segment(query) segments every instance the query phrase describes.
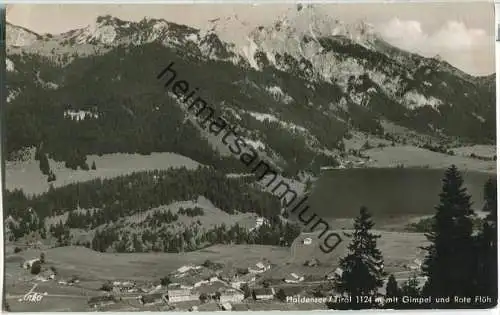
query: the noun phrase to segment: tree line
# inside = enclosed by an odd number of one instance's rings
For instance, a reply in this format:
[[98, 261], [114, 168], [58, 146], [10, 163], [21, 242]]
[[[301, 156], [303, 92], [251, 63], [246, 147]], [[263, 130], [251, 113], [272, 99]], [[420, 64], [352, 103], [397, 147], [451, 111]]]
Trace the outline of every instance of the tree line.
[[[270, 193], [263, 192], [252, 186], [253, 177], [236, 177], [230, 178], [211, 168], [201, 167], [195, 170], [188, 170], [184, 168], [157, 171], [139, 172], [110, 179], [97, 179], [85, 182], [71, 184], [57, 188], [52, 187], [45, 193], [33, 196], [26, 196], [20, 189], [5, 193], [5, 217], [11, 216], [18, 224], [11, 224], [13, 234], [19, 237], [42, 227], [45, 218], [63, 214], [69, 211], [69, 223], [72, 228], [93, 229], [106, 224], [115, 222], [121, 218], [180, 200], [197, 200], [200, 195], [209, 199], [218, 208], [228, 213], [243, 212], [252, 212], [264, 217], [269, 218], [279, 213], [280, 205], [278, 198]], [[99, 210], [76, 214], [71, 212], [79, 208]], [[31, 220], [36, 213], [37, 221]]]
[[176, 253], [193, 251], [216, 244], [252, 244], [282, 246], [288, 247], [301, 232], [300, 227], [295, 224], [275, 219], [251, 231], [237, 223], [231, 226], [223, 224], [210, 228], [206, 228], [198, 224], [193, 224], [180, 229], [164, 226], [160, 228], [146, 228], [133, 232], [118, 226], [111, 226], [96, 230], [92, 239], [89, 243], [80, 244], [97, 251], [106, 252], [134, 253], [139, 252], [161, 252]]

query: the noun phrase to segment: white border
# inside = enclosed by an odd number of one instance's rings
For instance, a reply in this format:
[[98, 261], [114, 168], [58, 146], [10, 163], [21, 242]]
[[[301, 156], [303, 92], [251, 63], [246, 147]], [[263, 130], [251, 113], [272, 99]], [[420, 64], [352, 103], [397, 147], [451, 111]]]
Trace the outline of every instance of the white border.
[[[45, 0], [32, 1], [28, 0], [5, 0], [0, 6], [7, 4], [53, 4], [58, 3], [77, 4], [81, 3], [108, 4], [172, 4], [176, 3], [189, 4], [211, 3], [216, 4], [264, 4], [311, 3], [383, 3], [433, 3], [437, 2], [448, 3], [480, 2], [493, 3], [492, 1], [486, 0], [441, 0], [437, 1], [427, 0], [387, 0], [383, 1], [371, 0], [312, 0], [304, 1], [282, 0], [193, 0], [151, 0], [147, 1], [133, 0], [107, 1], [77, 0], [63, 0], [59, 1]], [[363, 313], [381, 313], [390, 312], [394, 314], [437, 314], [442, 315], [469, 314], [500, 314], [498, 304], [495, 309], [485, 310], [403, 310], [371, 310], [349, 311], [341, 311], [335, 310], [336, 313], [344, 314]], [[496, 74], [500, 73], [500, 41], [496, 41], [496, 35], [500, 22], [500, 0], [494, 0], [495, 12], [495, 50]], [[330, 311], [318, 310], [320, 311], [252, 311], [224, 312], [248, 315], [260, 314], [259, 315], [271, 314], [300, 315], [305, 313], [310, 314], [323, 314]], [[500, 152], [498, 144], [498, 139], [500, 139], [500, 130], [499, 126], [500, 118], [500, 81], [498, 75], [496, 78], [496, 113], [497, 157]], [[0, 262], [0, 299], [3, 299], [4, 261], [3, 257]], [[0, 226], [0, 252], [3, 256], [4, 240], [3, 223]], [[43, 314], [87, 314], [96, 312], [43, 312]], [[0, 215], [3, 220], [3, 194], [0, 192]], [[12, 313], [21, 315], [28, 314], [38, 315], [41, 313], [14, 312]], [[174, 315], [186, 314], [188, 312], [163, 312]], [[119, 315], [123, 315], [122, 313], [114, 312], [106, 312], [106, 314]], [[197, 314], [213, 314], [216, 312], [197, 312]], [[3, 180], [0, 180], [0, 191], [3, 192]], [[3, 167], [0, 170], [0, 178], [2, 177]], [[2, 131], [0, 129], [0, 140], [3, 136]], [[3, 165], [2, 153], [0, 150], [0, 156]], [[133, 313], [151, 313], [149, 312], [130, 312]], [[497, 195], [499, 195], [500, 187], [498, 187]], [[499, 285], [500, 288], [500, 280], [497, 278]], [[5, 69], [5, 63], [1, 66]], [[497, 171], [497, 182], [499, 178]], [[0, 93], [2, 98], [4, 93]]]

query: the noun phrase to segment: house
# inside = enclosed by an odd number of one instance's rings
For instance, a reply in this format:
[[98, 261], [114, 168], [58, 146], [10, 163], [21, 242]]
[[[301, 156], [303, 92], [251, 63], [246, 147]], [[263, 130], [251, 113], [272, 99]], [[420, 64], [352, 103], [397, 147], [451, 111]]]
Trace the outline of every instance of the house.
[[196, 295], [191, 292], [191, 289], [178, 287], [180, 288], [173, 288], [171, 289], [169, 288], [166, 295], [166, 299], [167, 299], [169, 303], [174, 303], [188, 301], [194, 301], [199, 299], [199, 295]]
[[35, 259], [28, 260], [23, 263], [23, 268], [26, 269], [31, 269], [32, 265], [36, 262], [40, 261], [40, 259], [38, 258], [33, 258]]
[[36, 280], [44, 282], [51, 280], [53, 280], [57, 277], [56, 276], [54, 272], [50, 270], [44, 270], [37, 275]]
[[340, 268], [338, 268], [334, 271], [329, 273], [324, 277], [328, 280], [333, 280], [337, 277], [341, 277], [343, 272], [344, 271]]
[[256, 218], [255, 226], [250, 229], [250, 231], [256, 230], [260, 228], [260, 227], [266, 223], [267, 225], [268, 221], [265, 218], [261, 217], [257, 217], [259, 218]]
[[270, 265], [265, 265], [261, 262], [259, 262], [255, 264], [256, 268], [250, 268], [249, 266], [248, 270], [249, 272], [254, 274], [257, 273], [262, 273], [270, 269]]
[[304, 264], [304, 266], [310, 267], [314, 267], [319, 265], [319, 261], [315, 258], [314, 258], [310, 260], [307, 260]]
[[232, 288], [237, 289], [238, 289], [245, 283], [247, 282], [241, 281], [232, 281], [230, 284]]
[[311, 245], [312, 243], [312, 238], [308, 237], [304, 239], [303, 240], [303, 244], [306, 245]]
[[177, 269], [177, 273], [180, 274], [182, 274], [188, 272], [190, 270], [197, 270], [203, 268], [200, 266], [194, 266], [188, 265], [190, 266], [183, 266]]
[[210, 283], [210, 281], [208, 280], [202, 280], [200, 281], [199, 281], [194, 284], [194, 288], [200, 287], [202, 285]]
[[135, 287], [136, 285], [134, 282], [126, 281], [123, 282], [115, 281], [112, 283], [113, 287], [113, 292], [130, 292], [128, 293], [136, 292], [139, 290]]
[[162, 304], [164, 301], [164, 295], [160, 293], [153, 293], [155, 294], [150, 294], [141, 296], [140, 299], [141, 303], [144, 305], [153, 305]]
[[260, 269], [264, 269], [267, 267], [261, 262], [257, 262], [259, 263], [256, 263], [257, 268]]
[[304, 281], [304, 277], [302, 276], [300, 276], [295, 273], [290, 273], [290, 274], [286, 279], [285, 277], [285, 282], [288, 283], [298, 283]]
[[247, 275], [239, 276], [234, 282], [246, 283], [252, 283], [256, 281], [256, 276], [253, 274], [245, 274]]
[[220, 292], [227, 289], [231, 289], [231, 287], [229, 287], [224, 283], [220, 281], [215, 281], [217, 282], [214, 282], [202, 285], [194, 290], [194, 292], [198, 295], [196, 296], [205, 295], [211, 299], [218, 299], [219, 297]]
[[274, 288], [258, 288], [253, 290], [252, 295], [255, 300], [271, 300], [274, 298], [275, 292]]
[[99, 306], [105, 306], [117, 303], [115, 297], [111, 295], [106, 295], [108, 296], [101, 296], [91, 297], [88, 302], [89, 306], [95, 308]]
[[241, 290], [232, 288], [230, 289], [221, 290], [220, 295], [220, 303], [227, 303], [225, 302], [238, 303], [244, 300], [244, 294]]
[[233, 310], [232, 309], [232, 305], [230, 303], [226, 302], [225, 303], [221, 303], [220, 305], [222, 310], [229, 311]]
[[218, 277], [214, 276], [212, 277], [210, 277], [209, 282], [212, 283], [216, 281], [220, 281]]

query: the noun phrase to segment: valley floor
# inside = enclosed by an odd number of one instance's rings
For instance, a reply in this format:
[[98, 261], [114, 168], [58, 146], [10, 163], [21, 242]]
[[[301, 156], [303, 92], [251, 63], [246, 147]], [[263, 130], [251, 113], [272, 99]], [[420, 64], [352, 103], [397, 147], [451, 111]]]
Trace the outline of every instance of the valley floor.
[[[283, 289], [287, 292], [301, 292], [305, 294], [316, 287], [330, 283], [324, 278], [337, 268], [338, 258], [346, 253], [347, 238], [337, 250], [328, 255], [321, 252], [318, 246], [318, 241], [312, 233], [305, 233], [298, 237], [291, 248], [259, 245], [215, 245], [199, 251], [178, 254], [164, 253], [141, 253], [133, 254], [99, 253], [83, 247], [72, 246], [44, 249], [46, 260], [45, 264], [55, 267], [58, 276], [52, 280], [38, 279], [20, 266], [23, 261], [39, 257], [42, 249], [27, 249], [13, 255], [13, 244], [7, 244], [5, 265], [7, 298], [12, 311], [82, 311], [89, 310], [88, 301], [91, 297], [104, 295], [100, 288], [105, 281], [133, 281], [137, 287], [157, 285], [161, 278], [183, 266], [198, 266], [207, 260], [223, 264], [223, 270], [228, 271], [255, 266], [258, 262], [267, 262], [271, 268], [255, 276], [257, 280], [249, 285], [253, 288], [262, 288], [262, 281], [267, 279], [275, 290]], [[419, 233], [411, 233], [376, 231], [382, 235], [379, 244], [384, 255], [388, 271], [395, 274], [400, 281], [405, 281], [415, 269], [411, 269], [416, 257], [421, 258], [421, 253], [415, 249], [425, 244], [425, 237]], [[198, 305], [200, 310], [221, 307], [216, 304], [195, 302], [186, 304], [165, 303], [149, 306], [142, 305], [138, 300], [144, 293], [137, 292], [120, 294], [121, 300], [110, 306], [99, 308], [99, 310], [131, 311], [160, 310], [187, 310], [194, 305]], [[234, 310], [301, 310], [326, 308], [324, 304], [306, 303], [284, 303], [274, 299], [270, 301], [255, 301], [250, 298], [238, 303], [232, 303]], [[45, 294], [40, 302], [35, 303], [23, 301], [23, 296], [31, 289], [36, 285], [34, 292]], [[304, 276], [304, 280], [296, 284], [282, 282], [293, 273]], [[318, 265], [305, 267], [304, 262], [316, 257]], [[302, 240], [307, 237], [312, 238], [312, 244], [305, 246]], [[77, 283], [68, 284], [68, 279], [78, 279]]]

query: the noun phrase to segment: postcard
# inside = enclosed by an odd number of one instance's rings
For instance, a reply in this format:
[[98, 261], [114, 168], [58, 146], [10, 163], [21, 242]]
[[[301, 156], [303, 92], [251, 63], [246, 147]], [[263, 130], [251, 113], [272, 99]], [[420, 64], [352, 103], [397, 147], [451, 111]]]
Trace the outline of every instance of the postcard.
[[2, 31], [5, 35], [4, 103], [1, 110], [2, 123], [4, 262], [3, 309], [10, 312], [165, 311], [289, 311], [383, 309], [484, 309], [496, 307], [498, 301], [496, 143], [495, 17], [492, 3], [409, 3], [219, 4], [8, 4]]

